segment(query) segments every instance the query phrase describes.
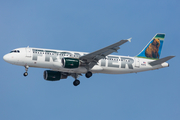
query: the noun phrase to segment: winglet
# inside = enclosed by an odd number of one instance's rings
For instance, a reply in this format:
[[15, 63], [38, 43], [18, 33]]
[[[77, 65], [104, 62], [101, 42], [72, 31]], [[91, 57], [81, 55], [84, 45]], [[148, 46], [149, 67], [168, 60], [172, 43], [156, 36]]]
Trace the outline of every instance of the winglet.
[[128, 42], [131, 42], [132, 37], [126, 40], [130, 41]]

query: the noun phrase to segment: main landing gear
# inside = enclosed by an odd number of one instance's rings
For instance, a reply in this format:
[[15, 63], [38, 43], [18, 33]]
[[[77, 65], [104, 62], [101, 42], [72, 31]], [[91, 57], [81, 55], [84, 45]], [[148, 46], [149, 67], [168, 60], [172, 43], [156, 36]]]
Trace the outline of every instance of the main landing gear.
[[29, 74], [27, 72], [29, 67], [29, 66], [25, 66], [25, 71], [27, 71], [23, 74], [25, 77]]
[[[78, 86], [80, 83], [81, 82], [77, 79], [78, 75], [80, 75], [82, 74], [74, 73], [70, 75], [74, 78], [75, 78], [74, 82], [73, 83], [74, 86]], [[92, 76], [92, 72], [89, 71], [85, 74], [86, 78], [90, 78]]]
[[77, 78], [79, 74], [75, 73], [71, 74], [71, 76], [76, 79], [74, 81], [73, 84], [74, 86], [78, 86], [80, 83], [80, 82]]
[[85, 74], [86, 78], [90, 78], [92, 76], [92, 72], [89, 71]]
[[74, 86], [78, 86], [80, 83], [80, 81], [76, 79], [73, 83]]

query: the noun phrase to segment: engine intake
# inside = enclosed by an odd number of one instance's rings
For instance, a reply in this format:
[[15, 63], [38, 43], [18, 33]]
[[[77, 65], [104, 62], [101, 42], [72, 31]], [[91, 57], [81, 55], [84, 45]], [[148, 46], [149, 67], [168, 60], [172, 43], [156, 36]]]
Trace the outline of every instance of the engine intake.
[[62, 58], [62, 63], [64, 68], [68, 68], [72, 69], [73, 68], [78, 68], [80, 66], [80, 62], [79, 59], [73, 58]]
[[65, 75], [61, 74], [61, 72], [57, 71], [46, 70], [45, 69], [44, 74], [43, 76], [45, 80], [52, 81], [57, 81], [61, 79], [65, 79], [68, 77]]

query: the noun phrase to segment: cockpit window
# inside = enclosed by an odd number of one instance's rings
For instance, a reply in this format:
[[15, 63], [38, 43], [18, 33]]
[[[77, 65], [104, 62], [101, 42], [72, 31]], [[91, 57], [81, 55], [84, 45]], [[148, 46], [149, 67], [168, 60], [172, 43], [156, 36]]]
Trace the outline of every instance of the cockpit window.
[[18, 50], [13, 50], [9, 53], [20, 53], [20, 51]]

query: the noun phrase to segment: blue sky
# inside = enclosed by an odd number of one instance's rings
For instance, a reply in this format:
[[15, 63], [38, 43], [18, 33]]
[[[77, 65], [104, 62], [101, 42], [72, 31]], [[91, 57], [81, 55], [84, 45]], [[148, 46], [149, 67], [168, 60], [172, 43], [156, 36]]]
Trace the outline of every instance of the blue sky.
[[[108, 120], [112, 119], [116, 120], [120, 119], [127, 120], [180, 120], [180, 86], [179, 57], [180, 44], [179, 40], [180, 23], [180, 2], [177, 0], [153, 0], [149, 1], [139, 0], [134, 1], [126, 0], [93, 0], [89, 1], [79, 0], [69, 0], [65, 1], [57, 0], [33, 0], [29, 1], [17, 0], [11, 0], [7, 1], [0, 1], [0, 39], [1, 43], [0, 52], [1, 73], [0, 88], [0, 119], [3, 120], [57, 120], [61, 119], [66, 120]], [[99, 74], [94, 74], [92, 78], [88, 79], [84, 76], [79, 78], [82, 82], [78, 87], [74, 87], [72, 83], [74, 79], [70, 77], [67, 79], [54, 82], [45, 81], [43, 78], [43, 71], [47, 69], [30, 68], [28, 77], [23, 77], [24, 68], [6, 63], [1, 57], [15, 48], [28, 46], [33, 47], [55, 49], [78, 51], [91, 52], [107, 46], [120, 40], [132, 37], [132, 42], [122, 45], [118, 55], [125, 55], [134, 56], [138, 54], [156, 33], [166, 33], [166, 35], [161, 55], [161, 58], [170, 55], [175, 55], [176, 57], [169, 61], [170, 67], [157, 70], [132, 74], [117, 75]]]

